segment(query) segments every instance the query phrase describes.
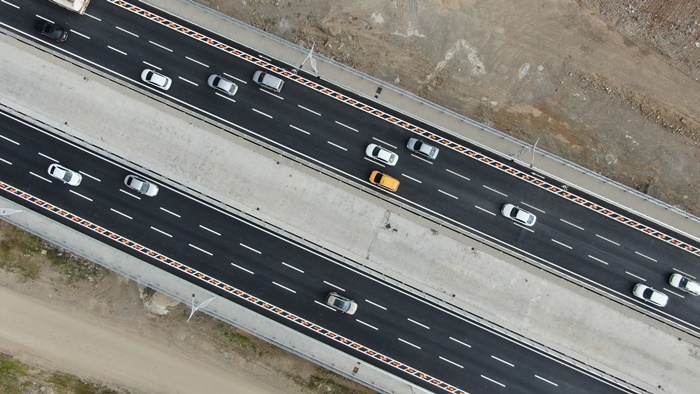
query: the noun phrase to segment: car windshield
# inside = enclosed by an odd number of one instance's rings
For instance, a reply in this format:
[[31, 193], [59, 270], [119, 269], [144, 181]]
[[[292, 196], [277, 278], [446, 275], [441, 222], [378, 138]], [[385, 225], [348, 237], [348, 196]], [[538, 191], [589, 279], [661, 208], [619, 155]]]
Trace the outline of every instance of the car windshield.
[[349, 307], [349, 302], [346, 301], [336, 297], [334, 302], [334, 306], [341, 310], [347, 310]]
[[[70, 181], [72, 177], [70, 172], [64, 172], [63, 171], [62, 176], [63, 181], [68, 182]], [[60, 172], [59, 173], [60, 175]]]
[[647, 299], [651, 299], [652, 296], [654, 292], [652, 289], [646, 288], [643, 293], [643, 298]]
[[516, 208], [514, 207], [509, 215], [513, 218], [517, 218], [520, 211]]

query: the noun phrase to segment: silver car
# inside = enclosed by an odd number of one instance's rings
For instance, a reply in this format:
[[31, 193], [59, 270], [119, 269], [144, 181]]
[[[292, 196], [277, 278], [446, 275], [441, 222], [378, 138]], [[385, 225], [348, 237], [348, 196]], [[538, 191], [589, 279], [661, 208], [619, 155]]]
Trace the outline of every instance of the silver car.
[[431, 145], [426, 144], [420, 140], [416, 138], [411, 138], [408, 140], [407, 147], [408, 149], [413, 152], [426, 157], [433, 160], [437, 158], [439, 152], [438, 148]]
[[371, 158], [390, 166], [394, 166], [398, 162], [398, 158], [399, 158], [397, 154], [386, 149], [374, 143], [370, 143], [366, 149], [366, 155]]
[[212, 74], [207, 81], [209, 86], [230, 96], [235, 95], [239, 87], [234, 83], [216, 74]]
[[656, 290], [650, 287], [640, 283], [639, 283], [634, 286], [633, 291], [633, 295], [647, 302], [651, 303], [660, 307], [666, 306], [668, 299], [667, 295]]
[[509, 203], [507, 203], [502, 206], [501, 212], [503, 216], [512, 220], [518, 223], [529, 227], [534, 225], [536, 221], [536, 216], [533, 214], [524, 210], [519, 207]]
[[678, 273], [673, 273], [669, 279], [669, 284], [674, 287], [688, 293], [696, 296], [700, 295], [700, 284], [690, 279], [685, 276]]
[[147, 196], [152, 197], [156, 196], [159, 190], [158, 186], [148, 181], [144, 180], [140, 178], [135, 175], [128, 175], [124, 181], [125, 185], [131, 189], [136, 191]]
[[81, 183], [82, 179], [82, 175], [58, 164], [54, 163], [48, 167], [48, 174], [57, 179], [72, 186], [77, 186]]
[[276, 92], [281, 92], [284, 82], [283, 80], [273, 75], [260, 71], [256, 71], [253, 76], [253, 81], [262, 87], [272, 90]]
[[173, 81], [168, 77], [157, 72], [153, 70], [148, 69], [144, 69], [141, 75], [141, 79], [146, 83], [157, 87], [163, 90], [167, 91], [170, 87]]
[[349, 298], [345, 297], [334, 292], [330, 292], [327, 296], [326, 300], [326, 304], [333, 308], [349, 315], [353, 315], [357, 309], [357, 303]]

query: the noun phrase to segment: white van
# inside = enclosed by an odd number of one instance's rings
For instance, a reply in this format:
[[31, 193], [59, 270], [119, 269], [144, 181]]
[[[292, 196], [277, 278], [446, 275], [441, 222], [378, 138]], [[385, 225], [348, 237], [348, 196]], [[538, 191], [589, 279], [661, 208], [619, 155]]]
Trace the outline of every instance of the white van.
[[256, 71], [253, 76], [253, 81], [265, 88], [272, 90], [276, 92], [280, 92], [284, 84], [283, 80], [273, 75], [260, 71]]

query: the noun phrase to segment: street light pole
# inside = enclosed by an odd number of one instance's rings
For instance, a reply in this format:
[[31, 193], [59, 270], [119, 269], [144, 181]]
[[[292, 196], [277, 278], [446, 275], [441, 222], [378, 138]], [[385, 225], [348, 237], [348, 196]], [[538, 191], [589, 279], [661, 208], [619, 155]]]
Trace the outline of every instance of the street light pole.
[[192, 302], [191, 307], [192, 309], [190, 314], [187, 320], [189, 322], [190, 320], [198, 309], [205, 307], [207, 305], [217, 297], [213, 297], [209, 299], [208, 299], [196, 306], [195, 305], [195, 294], [192, 294]]
[[530, 168], [532, 168], [534, 163], [535, 155], [536, 145], [540, 139], [539, 137], [533, 145], [532, 150], [532, 159], [530, 164]]

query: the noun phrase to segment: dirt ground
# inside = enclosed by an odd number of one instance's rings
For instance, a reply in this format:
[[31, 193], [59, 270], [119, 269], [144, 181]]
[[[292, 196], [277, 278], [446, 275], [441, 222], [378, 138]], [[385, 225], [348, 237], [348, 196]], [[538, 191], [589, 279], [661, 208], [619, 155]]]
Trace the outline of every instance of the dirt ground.
[[[188, 323], [190, 308], [106, 269], [62, 250], [5, 222], [0, 220], [0, 296], [2, 303], [0, 325], [0, 393], [192, 393], [201, 390], [241, 394], [283, 393], [368, 394], [373, 391], [330, 372], [220, 321], [198, 312]], [[13, 357], [8, 360], [3, 354]]]
[[696, 215], [700, 215], [700, 199], [696, 198], [700, 159], [700, 4], [695, 0], [413, 0], [371, 1], [243, 0], [239, 1], [195, 0], [280, 37], [320, 53], [532, 144], [539, 138], [539, 147]]
[[[400, 0], [390, 1], [275, 0], [197, 1], [309, 49], [314, 44], [317, 52], [531, 143], [540, 138], [539, 147], [700, 216], [700, 200], [696, 196], [700, 161], [700, 4], [695, 0]], [[291, 392], [358, 393], [370, 392], [217, 321], [198, 314], [195, 325], [181, 325], [186, 309], [93, 264], [60, 253], [44, 243], [0, 222], [1, 286], [66, 311], [82, 310], [104, 323], [121, 329], [136, 338], [146, 332], [170, 338], [164, 341], [205, 364], [224, 360], [227, 368], [238, 370], [253, 380], [262, 380]], [[13, 355], [37, 367], [61, 370], [60, 364], [26, 352]], [[33, 382], [18, 392], [65, 392], [49, 381]], [[146, 387], [115, 387], [87, 372], [78, 377], [95, 380], [118, 392], [149, 392]]]

